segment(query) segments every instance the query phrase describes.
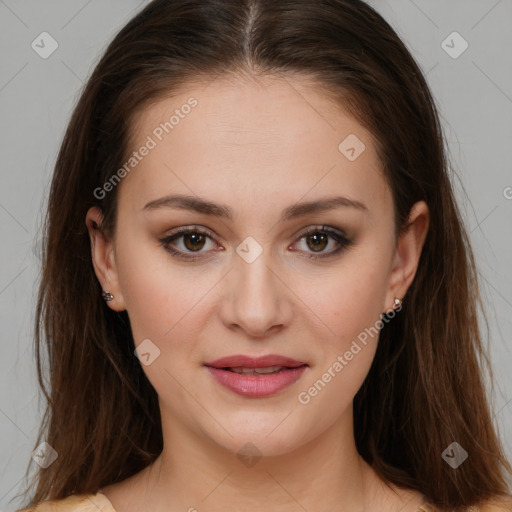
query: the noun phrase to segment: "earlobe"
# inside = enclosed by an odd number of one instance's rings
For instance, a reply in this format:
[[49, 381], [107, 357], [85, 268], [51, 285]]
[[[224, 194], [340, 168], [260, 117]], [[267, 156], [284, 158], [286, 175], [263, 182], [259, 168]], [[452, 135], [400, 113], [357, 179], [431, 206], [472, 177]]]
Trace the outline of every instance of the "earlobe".
[[400, 234], [398, 240], [396, 250], [394, 263], [391, 275], [390, 288], [386, 300], [386, 304], [391, 303], [395, 297], [404, 297], [408, 289], [413, 281], [417, 271], [420, 258], [429, 228], [429, 210], [427, 204], [423, 201], [419, 201], [411, 208], [407, 224]]
[[91, 249], [91, 256], [94, 270], [102, 289], [102, 293], [98, 296], [98, 300], [105, 300], [110, 308], [116, 311], [122, 311], [126, 309], [119, 283], [115, 254], [113, 243], [110, 238], [106, 235], [102, 229], [103, 216], [101, 210], [97, 207], [91, 207], [86, 214], [86, 223], [89, 234]]

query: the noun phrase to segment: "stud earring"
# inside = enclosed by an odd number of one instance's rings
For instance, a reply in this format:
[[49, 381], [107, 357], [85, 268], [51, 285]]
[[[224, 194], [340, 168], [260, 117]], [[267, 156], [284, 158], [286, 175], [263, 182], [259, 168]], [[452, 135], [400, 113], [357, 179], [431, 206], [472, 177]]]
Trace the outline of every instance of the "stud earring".
[[103, 291], [102, 294], [102, 298], [107, 302], [113, 301], [114, 297], [111, 293], [107, 291]]
[[398, 298], [394, 297], [394, 304], [393, 308], [389, 311], [385, 312], [381, 314], [381, 320], [389, 316], [389, 318], [393, 318], [395, 314], [395, 310], [396, 310], [400, 309], [402, 304], [402, 300]]

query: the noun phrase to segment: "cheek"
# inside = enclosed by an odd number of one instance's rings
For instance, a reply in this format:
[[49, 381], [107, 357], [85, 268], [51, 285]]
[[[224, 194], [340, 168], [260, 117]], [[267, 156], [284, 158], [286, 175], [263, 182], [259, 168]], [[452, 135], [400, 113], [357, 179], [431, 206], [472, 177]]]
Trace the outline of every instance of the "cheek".
[[178, 265], [172, 261], [172, 256], [154, 241], [140, 242], [141, 238], [134, 236], [118, 241], [118, 254], [122, 255], [117, 262], [120, 284], [135, 340], [153, 337], [160, 342], [167, 338], [171, 337], [185, 325], [189, 328], [197, 306], [200, 306], [201, 298], [214, 283], [209, 284], [210, 278], [204, 273], [199, 281], [197, 271], [189, 270], [183, 265]]
[[327, 363], [320, 368], [316, 368], [310, 379], [298, 393], [296, 409], [299, 414], [302, 430], [307, 433], [306, 440], [312, 439], [338, 422], [342, 417], [346, 418], [352, 414], [352, 405], [354, 398], [365, 379], [374, 357], [376, 345], [368, 345], [364, 347], [359, 343], [360, 347], [356, 349], [351, 345], [354, 352], [350, 361], [344, 356], [345, 352], [331, 356]]
[[305, 286], [298, 292], [309, 308], [304, 308], [304, 315], [310, 309], [314, 314], [308, 314], [318, 325], [324, 335], [320, 335], [321, 343], [317, 344], [318, 359], [309, 379], [301, 390], [298, 400], [303, 405], [313, 404], [327, 412], [328, 416], [332, 419], [349, 405], [362, 384], [371, 366], [377, 346], [381, 324], [380, 315], [383, 311], [383, 302], [386, 291], [386, 272], [381, 258], [375, 257], [366, 259], [359, 257], [347, 262], [345, 266], [322, 280], [323, 286], [315, 288]]
[[328, 347], [330, 351], [341, 351], [366, 328], [372, 326], [380, 319], [380, 315], [384, 309], [384, 300], [387, 290], [387, 270], [378, 258], [366, 259], [359, 254], [345, 260], [342, 266], [324, 272], [313, 280], [297, 280], [293, 288], [295, 293], [300, 300], [302, 310], [301, 314], [305, 316], [311, 324], [315, 323], [324, 340], [323, 344]]
[[356, 290], [349, 296], [337, 289], [337, 295], [324, 303], [324, 316], [331, 330], [335, 332], [336, 336], [329, 332], [329, 336], [325, 336], [317, 346], [318, 359], [297, 395], [298, 408], [302, 413], [302, 417], [311, 436], [329, 427], [342, 415], [349, 412], [354, 398], [366, 378], [374, 358], [379, 337], [379, 327], [380, 311], [376, 293], [364, 287], [364, 293]]
[[197, 272], [193, 273], [180, 265], [173, 264], [164, 249], [149, 246], [127, 239], [119, 242], [119, 254], [123, 255], [118, 262], [119, 278], [134, 340], [136, 346], [146, 347], [143, 352], [150, 352], [150, 359], [147, 365], [141, 358], [142, 369], [164, 403], [172, 403], [175, 410], [181, 410], [190, 399], [189, 393], [194, 389], [193, 382], [188, 382], [188, 374], [195, 361], [200, 361], [197, 344], [204, 328], [202, 320], [206, 314], [204, 309], [208, 298], [205, 294], [214, 287], [216, 279], [204, 274], [199, 281]]

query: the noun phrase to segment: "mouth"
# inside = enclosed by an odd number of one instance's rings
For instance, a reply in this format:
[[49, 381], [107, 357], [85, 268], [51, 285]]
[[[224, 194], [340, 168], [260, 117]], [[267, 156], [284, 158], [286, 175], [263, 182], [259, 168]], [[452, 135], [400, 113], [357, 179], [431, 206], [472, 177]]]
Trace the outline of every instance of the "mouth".
[[291, 385], [299, 379], [310, 365], [306, 363], [283, 356], [273, 355], [262, 356], [255, 358], [242, 355], [237, 355], [217, 360], [204, 365], [216, 382], [233, 392], [246, 397], [265, 397], [276, 393]]
[[295, 368], [307, 365], [300, 365], [296, 367], [279, 366], [275, 366], [255, 368], [239, 367], [229, 367], [219, 368], [219, 369], [245, 375], [271, 375], [294, 368]]
[[236, 354], [238, 355], [228, 356], [204, 364], [207, 366], [222, 369], [231, 369], [235, 370], [240, 368], [253, 369], [267, 369], [272, 367], [287, 368], [293, 368], [304, 365], [308, 365], [304, 361], [300, 361], [289, 357], [275, 354], [266, 354], [268, 355], [254, 357], [241, 354]]

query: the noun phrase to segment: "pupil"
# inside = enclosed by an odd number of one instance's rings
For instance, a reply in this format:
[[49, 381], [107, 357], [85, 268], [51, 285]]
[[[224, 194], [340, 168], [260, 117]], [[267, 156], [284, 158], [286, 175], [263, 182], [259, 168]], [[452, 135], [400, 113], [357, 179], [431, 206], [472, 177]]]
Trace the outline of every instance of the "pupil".
[[[325, 234], [315, 234], [307, 237], [309, 241], [310, 240], [316, 240], [313, 242], [315, 247], [320, 249], [320, 250], [325, 248], [326, 236]], [[323, 245], [319, 245], [323, 243]], [[319, 239], [322, 238], [322, 240]]]
[[[203, 247], [197, 247], [197, 244], [201, 244], [202, 241], [204, 245], [204, 239], [203, 235], [196, 233], [192, 233], [194, 234], [188, 234], [184, 236], [184, 239], [185, 245], [189, 250], [200, 249]], [[193, 240], [191, 244], [188, 243], [189, 240]]]

